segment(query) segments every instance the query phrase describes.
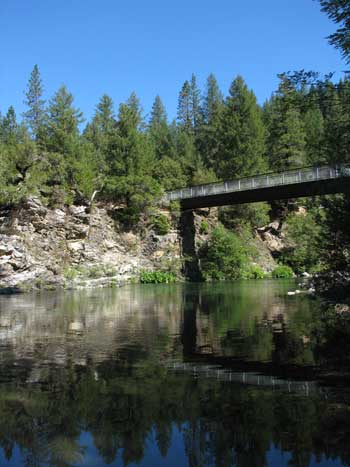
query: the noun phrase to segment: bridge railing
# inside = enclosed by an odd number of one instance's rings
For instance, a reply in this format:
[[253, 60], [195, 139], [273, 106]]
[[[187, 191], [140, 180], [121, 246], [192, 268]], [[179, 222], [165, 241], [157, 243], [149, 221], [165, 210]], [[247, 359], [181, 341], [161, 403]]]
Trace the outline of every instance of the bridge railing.
[[181, 199], [194, 198], [219, 194], [258, 189], [291, 184], [313, 182], [311, 181], [323, 180], [346, 177], [350, 177], [350, 164], [342, 164], [335, 166], [330, 166], [310, 167], [275, 173], [271, 173], [221, 182], [194, 186], [171, 191], [166, 193], [165, 198], [168, 201], [173, 201]]

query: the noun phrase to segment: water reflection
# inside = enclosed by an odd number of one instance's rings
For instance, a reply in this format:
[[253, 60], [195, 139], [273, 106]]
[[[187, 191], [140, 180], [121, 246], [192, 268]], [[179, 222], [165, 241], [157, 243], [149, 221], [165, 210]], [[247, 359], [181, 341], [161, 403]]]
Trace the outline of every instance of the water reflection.
[[137, 463], [144, 465], [249, 466], [291, 465], [300, 467], [312, 465], [350, 465], [350, 409], [348, 388], [329, 385], [325, 376], [331, 372], [334, 382], [334, 367], [326, 366], [315, 331], [318, 303], [304, 297], [286, 297], [290, 284], [275, 281], [230, 284], [154, 286], [132, 286], [119, 289], [40, 295], [0, 297], [0, 460], [1, 465], [17, 466], [130, 465]]

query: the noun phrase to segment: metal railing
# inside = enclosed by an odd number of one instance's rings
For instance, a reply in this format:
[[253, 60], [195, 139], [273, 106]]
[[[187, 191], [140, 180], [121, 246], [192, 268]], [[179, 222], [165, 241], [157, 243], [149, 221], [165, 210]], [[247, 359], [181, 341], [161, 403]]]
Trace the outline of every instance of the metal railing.
[[171, 191], [165, 194], [165, 200], [172, 201], [228, 193], [238, 192], [291, 184], [312, 182], [313, 181], [350, 177], [350, 164], [342, 164], [334, 166], [309, 167], [297, 169], [276, 173], [271, 173], [221, 182], [194, 186]]

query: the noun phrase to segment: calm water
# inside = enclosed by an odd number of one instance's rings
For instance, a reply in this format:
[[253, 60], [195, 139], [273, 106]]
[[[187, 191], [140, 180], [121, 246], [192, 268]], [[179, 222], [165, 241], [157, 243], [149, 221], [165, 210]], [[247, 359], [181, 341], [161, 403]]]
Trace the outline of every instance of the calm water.
[[333, 466], [350, 465], [350, 397], [348, 380], [339, 362], [327, 354], [327, 335], [318, 320], [319, 303], [307, 297], [285, 295], [296, 285], [279, 280], [228, 284], [194, 285], [129, 286], [119, 289], [0, 297], [0, 466], [121, 466], [126, 465], [161, 466], [238, 466], [242, 467], [289, 466]]

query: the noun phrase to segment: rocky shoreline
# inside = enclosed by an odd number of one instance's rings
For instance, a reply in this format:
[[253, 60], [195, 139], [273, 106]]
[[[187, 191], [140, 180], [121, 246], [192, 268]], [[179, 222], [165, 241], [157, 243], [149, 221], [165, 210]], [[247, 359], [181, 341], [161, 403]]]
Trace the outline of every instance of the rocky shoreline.
[[91, 210], [89, 206], [74, 206], [52, 209], [45, 207], [38, 198], [31, 198], [15, 209], [0, 208], [0, 290], [7, 292], [25, 291], [36, 289], [75, 288], [112, 285], [116, 286], [136, 278], [142, 269], [155, 269], [166, 261], [178, 262], [180, 254], [179, 236], [177, 230], [171, 230], [167, 235], [158, 236], [152, 231], [144, 238], [134, 233], [121, 231], [113, 217], [113, 206], [97, 206]]
[[[117, 206], [98, 203], [92, 207], [85, 205], [73, 205], [68, 207], [52, 208], [45, 206], [39, 198], [31, 197], [15, 208], [0, 207], [0, 293], [11, 293], [35, 290], [86, 288], [112, 286], [117, 287], [132, 281], [138, 281], [141, 270], [171, 270], [180, 280], [184, 278], [184, 265], [189, 243], [191, 248], [190, 254], [195, 255], [218, 221], [218, 213], [216, 208], [200, 210], [193, 213], [193, 227], [190, 234], [193, 238], [185, 238], [189, 233], [181, 227], [180, 222], [174, 222], [169, 211], [163, 209], [161, 214], [168, 217], [171, 228], [165, 235], [159, 235], [148, 225], [140, 232], [124, 231], [116, 219]], [[257, 231], [253, 242], [258, 255], [254, 260], [264, 271], [269, 272], [276, 266], [275, 257], [284, 247], [283, 233], [278, 228], [276, 221]], [[201, 227], [204, 218], [210, 229], [203, 234]]]

